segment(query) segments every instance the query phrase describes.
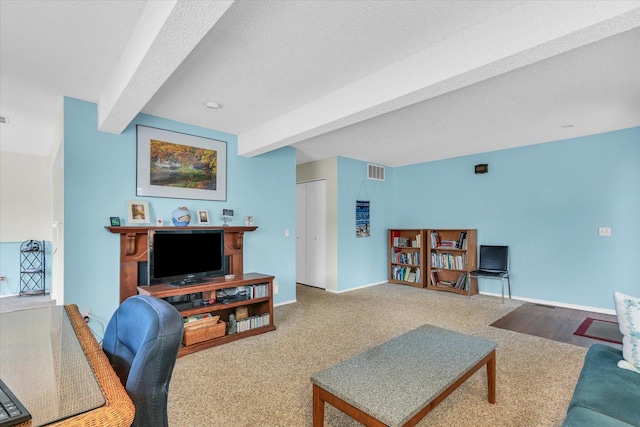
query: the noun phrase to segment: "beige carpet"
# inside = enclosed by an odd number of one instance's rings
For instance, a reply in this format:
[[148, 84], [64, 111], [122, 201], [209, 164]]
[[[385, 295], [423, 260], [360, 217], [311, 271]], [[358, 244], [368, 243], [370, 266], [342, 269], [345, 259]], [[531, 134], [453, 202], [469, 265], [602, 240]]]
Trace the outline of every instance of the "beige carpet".
[[[317, 289], [298, 285], [297, 303], [275, 308], [276, 331], [205, 350], [178, 359], [169, 391], [169, 421], [171, 426], [310, 426], [312, 421], [312, 392], [310, 375], [423, 324], [431, 324], [497, 341], [497, 403], [493, 405], [487, 402], [486, 369], [482, 368], [421, 421], [417, 426], [560, 426], [573, 391], [587, 349], [554, 341], [487, 326], [523, 303], [509, 299], [502, 305], [499, 298], [477, 295], [471, 298], [443, 292], [437, 292], [400, 285], [386, 284], [340, 294], [333, 294]], [[336, 427], [361, 425], [327, 404], [324, 425]], [[430, 355], [424, 354], [426, 364]]]
[[52, 300], [50, 294], [46, 294], [44, 295], [33, 295], [11, 296], [0, 298], [0, 313], [10, 312], [24, 309], [37, 308], [52, 305], [56, 305], [56, 300]]

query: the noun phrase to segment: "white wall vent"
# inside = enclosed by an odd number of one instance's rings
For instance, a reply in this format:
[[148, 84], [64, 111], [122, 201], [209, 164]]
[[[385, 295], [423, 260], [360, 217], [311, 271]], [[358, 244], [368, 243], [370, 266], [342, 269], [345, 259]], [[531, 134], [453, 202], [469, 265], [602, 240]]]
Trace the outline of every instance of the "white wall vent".
[[374, 180], [384, 181], [385, 179], [385, 170], [384, 166], [375, 165], [371, 164], [368, 164], [368, 178]]

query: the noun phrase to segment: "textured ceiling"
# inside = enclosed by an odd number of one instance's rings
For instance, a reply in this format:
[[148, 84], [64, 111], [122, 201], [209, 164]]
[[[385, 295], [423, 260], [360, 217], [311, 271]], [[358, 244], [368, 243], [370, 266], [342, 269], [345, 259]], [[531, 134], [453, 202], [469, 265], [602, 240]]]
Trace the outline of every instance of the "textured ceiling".
[[[0, 150], [48, 156], [59, 132], [63, 95], [99, 103], [99, 130], [118, 133], [140, 112], [239, 135], [239, 154], [252, 156], [290, 144], [298, 149], [298, 163], [339, 155], [391, 166], [403, 165], [573, 137], [640, 125], [640, 1], [248, 1], [224, 2], [154, 1], [59, 1], [55, 2], [0, 0], [0, 115], [9, 117], [10, 125], [0, 125]], [[224, 108], [215, 111], [203, 107], [207, 101], [219, 102]]]
[[[227, 13], [146, 106], [143, 112], [164, 117], [171, 115], [187, 123], [209, 122], [211, 127], [233, 133], [240, 134], [392, 64], [518, 3], [506, 1], [486, 2], [414, 2], [370, 1], [341, 2], [311, 1], [295, 2], [236, 2]], [[224, 108], [214, 112], [203, 109], [193, 111], [194, 102], [202, 105], [210, 99], [223, 104]]]

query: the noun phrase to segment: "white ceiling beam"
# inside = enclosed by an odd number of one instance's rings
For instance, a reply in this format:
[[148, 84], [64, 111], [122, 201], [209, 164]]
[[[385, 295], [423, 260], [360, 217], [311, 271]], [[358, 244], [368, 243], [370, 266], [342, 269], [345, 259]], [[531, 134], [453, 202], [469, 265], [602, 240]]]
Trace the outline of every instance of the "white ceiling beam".
[[123, 131], [201, 40], [219, 20], [234, 1], [208, 1], [168, 0], [166, 1], [148, 1], [128, 45], [101, 96], [98, 106], [98, 127], [100, 131], [118, 134]]
[[354, 83], [242, 134], [238, 138], [238, 154], [251, 157], [378, 116], [467, 86], [640, 26], [640, 1], [621, 1], [579, 2], [561, 1], [557, 2], [525, 2], [519, 6], [470, 28]]

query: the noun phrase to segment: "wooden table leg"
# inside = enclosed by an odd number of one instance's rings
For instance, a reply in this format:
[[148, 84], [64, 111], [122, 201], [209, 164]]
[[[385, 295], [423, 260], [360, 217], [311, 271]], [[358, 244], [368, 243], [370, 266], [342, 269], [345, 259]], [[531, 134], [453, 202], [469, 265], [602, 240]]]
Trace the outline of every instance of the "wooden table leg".
[[324, 402], [320, 396], [320, 390], [317, 385], [313, 384], [313, 427], [322, 427], [324, 424]]
[[496, 399], [496, 355], [494, 349], [491, 354], [491, 358], [487, 361], [487, 370], [488, 392], [488, 401], [493, 404], [495, 403]]

